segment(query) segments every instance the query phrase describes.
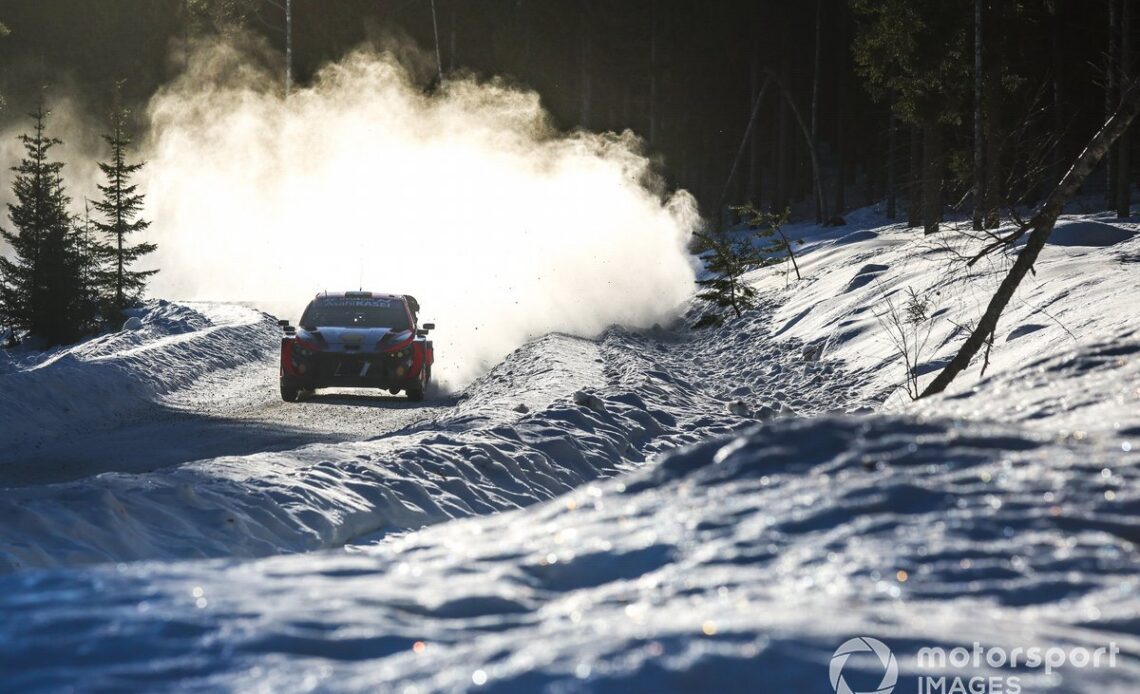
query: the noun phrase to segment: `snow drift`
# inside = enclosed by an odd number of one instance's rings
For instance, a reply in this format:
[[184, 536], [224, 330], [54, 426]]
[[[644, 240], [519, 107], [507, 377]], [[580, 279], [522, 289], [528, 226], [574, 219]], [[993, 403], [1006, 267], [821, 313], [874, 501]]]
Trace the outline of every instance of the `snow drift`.
[[[779, 419], [736, 438], [713, 440], [661, 458], [657, 465], [578, 490], [527, 510], [441, 525], [349, 553], [321, 553], [263, 560], [120, 565], [83, 572], [43, 572], [0, 578], [0, 669], [11, 688], [135, 688], [170, 684], [189, 689], [345, 691], [764, 691], [831, 692], [826, 662], [838, 645], [854, 635], [874, 635], [895, 647], [902, 673], [897, 691], [916, 691], [918, 647], [1049, 645], [1092, 649], [1113, 644], [1121, 650], [1113, 668], [983, 669], [982, 675], [1017, 675], [1025, 692], [1132, 692], [1139, 677], [1140, 639], [1136, 639], [1136, 530], [1120, 519], [1120, 507], [1136, 503], [1137, 472], [1121, 455], [1006, 428], [875, 416], [870, 418]], [[853, 683], [867, 664], [853, 661], [844, 674]], [[968, 667], [931, 674], [973, 676]], [[1058, 511], [1039, 513], [1043, 497]]]
[[210, 303], [180, 304], [157, 299], [132, 312], [139, 323], [139, 329], [116, 331], [84, 342], [42, 353], [23, 349], [0, 351], [0, 465], [19, 458], [26, 447], [48, 438], [65, 437], [126, 423], [155, 410], [163, 396], [189, 387], [204, 376], [248, 364], [273, 362], [279, 332], [267, 314], [239, 305]]

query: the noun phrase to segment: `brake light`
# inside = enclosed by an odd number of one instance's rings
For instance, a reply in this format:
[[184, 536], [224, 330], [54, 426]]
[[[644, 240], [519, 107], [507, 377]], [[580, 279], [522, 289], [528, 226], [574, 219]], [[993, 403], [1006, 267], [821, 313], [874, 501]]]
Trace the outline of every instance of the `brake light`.
[[294, 341], [293, 347], [298, 356], [305, 357], [311, 356], [313, 353], [321, 351], [321, 347], [315, 343], [305, 341], [298, 339]]

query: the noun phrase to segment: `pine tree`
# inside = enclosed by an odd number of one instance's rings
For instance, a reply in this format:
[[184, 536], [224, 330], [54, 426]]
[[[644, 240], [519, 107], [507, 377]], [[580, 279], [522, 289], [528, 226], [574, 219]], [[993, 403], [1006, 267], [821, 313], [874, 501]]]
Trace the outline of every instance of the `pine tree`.
[[[857, 73], [863, 78], [865, 88], [875, 100], [890, 99], [891, 108], [901, 120], [921, 130], [921, 179], [917, 177], [918, 161], [912, 167], [911, 177], [922, 184], [912, 187], [911, 198], [921, 193], [923, 218], [926, 233], [937, 232], [942, 215], [942, 180], [944, 176], [943, 127], [961, 125], [966, 99], [966, 86], [972, 83], [973, 53], [970, 49], [972, 6], [965, 0], [946, 0], [942, 2], [916, 2], [912, 0], [852, 0], [851, 4], [860, 25], [852, 45]], [[912, 149], [912, 162], [918, 153]]]
[[99, 319], [104, 312], [104, 298], [102, 294], [102, 259], [104, 255], [105, 244], [100, 243], [96, 235], [94, 225], [90, 216], [90, 200], [85, 200], [84, 214], [81, 222], [76, 218], [74, 227], [76, 258], [79, 274], [79, 289], [77, 299], [77, 313], [85, 320], [82, 326], [83, 332], [95, 332], [99, 326]]
[[15, 231], [0, 229], [0, 235], [11, 245], [14, 257], [0, 257], [0, 310], [9, 327], [27, 330], [52, 345], [70, 342], [78, 338], [85, 322], [78, 299], [82, 282], [80, 278], [80, 256], [67, 207], [69, 200], [65, 193], [61, 175], [63, 163], [50, 161], [50, 148], [63, 142], [46, 135], [46, 121], [49, 114], [41, 106], [34, 115], [34, 134], [19, 137], [25, 148], [25, 158], [12, 170], [17, 174], [12, 184], [16, 202], [9, 205], [9, 215]]
[[[750, 204], [731, 208], [752, 233], [747, 235], [740, 230], [696, 233], [696, 250], [711, 278], [696, 281], [703, 290], [696, 297], [723, 309], [731, 309], [737, 318], [756, 305], [757, 290], [743, 279], [747, 272], [789, 261], [794, 269], [797, 279], [801, 278], [793, 246], [804, 241], [789, 239], [782, 228], [789, 218], [790, 210], [786, 209], [780, 213], [761, 212]], [[694, 327], [705, 327], [723, 324], [723, 317], [718, 314], [705, 314]]]
[[126, 151], [132, 141], [126, 131], [128, 111], [118, 107], [111, 115], [111, 133], [103, 137], [111, 150], [111, 161], [98, 165], [107, 179], [107, 185], [98, 185], [103, 198], [91, 203], [104, 220], [94, 222], [95, 227], [107, 240], [96, 247], [104, 266], [100, 274], [105, 313], [108, 318], [118, 319], [122, 310], [138, 303], [147, 281], [157, 270], [134, 271], [129, 267], [140, 258], [156, 250], [156, 245], [152, 243], [130, 245], [128, 236], [149, 228], [150, 222], [139, 217], [144, 197], [129, 180], [144, 166], [144, 162], [127, 164]]
[[[744, 280], [744, 275], [762, 265], [763, 259], [753, 246], [750, 237], [723, 231], [696, 234], [699, 255], [711, 277], [696, 282], [703, 289], [696, 297], [722, 309], [731, 309], [737, 318], [756, 305], [757, 290]], [[719, 325], [724, 321], [720, 313], [710, 313], [702, 317], [694, 327], [703, 327]]]

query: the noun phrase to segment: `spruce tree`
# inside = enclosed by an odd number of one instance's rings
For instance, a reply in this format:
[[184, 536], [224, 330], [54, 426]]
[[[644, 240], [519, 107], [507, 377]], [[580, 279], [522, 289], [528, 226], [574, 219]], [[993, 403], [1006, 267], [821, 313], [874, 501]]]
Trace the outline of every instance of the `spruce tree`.
[[128, 110], [116, 107], [111, 116], [111, 132], [103, 138], [110, 148], [111, 160], [99, 165], [107, 180], [106, 185], [98, 185], [103, 198], [90, 203], [103, 218], [94, 222], [95, 228], [103, 234], [105, 241], [96, 247], [102, 261], [103, 269], [100, 275], [105, 314], [112, 319], [120, 319], [122, 310], [138, 304], [148, 278], [159, 271], [155, 270], [136, 271], [129, 268], [139, 259], [157, 249], [154, 243], [130, 244], [130, 235], [146, 230], [151, 224], [139, 216], [145, 198], [129, 180], [144, 166], [144, 162], [129, 164], [126, 159], [126, 151], [131, 142], [127, 129]]
[[[696, 234], [697, 251], [711, 277], [696, 281], [701, 290], [696, 297], [721, 309], [731, 309], [737, 318], [745, 311], [756, 306], [757, 290], [744, 280], [744, 275], [763, 265], [764, 260], [753, 246], [751, 238], [725, 231], [715, 231]], [[703, 316], [694, 326], [698, 328], [719, 325], [723, 323], [723, 314], [710, 313]]]
[[[782, 213], [761, 212], [750, 204], [731, 207], [751, 234], [741, 229], [729, 231], [699, 232], [695, 234], [695, 249], [710, 276], [696, 281], [701, 290], [696, 297], [721, 309], [731, 309], [737, 318], [757, 305], [758, 291], [743, 278], [751, 271], [789, 261], [794, 269], [797, 279], [801, 278], [793, 247], [795, 243], [803, 244], [803, 239], [791, 240], [782, 229], [791, 213], [787, 208]], [[698, 328], [722, 325], [724, 318], [722, 313], [708, 313], [701, 317], [693, 327]]]
[[14, 256], [0, 258], [0, 311], [10, 327], [29, 331], [51, 345], [71, 342], [78, 338], [85, 322], [78, 297], [82, 283], [80, 276], [80, 253], [67, 209], [68, 201], [61, 178], [63, 163], [51, 161], [49, 154], [52, 147], [63, 142], [46, 135], [46, 121], [49, 114], [41, 105], [31, 117], [35, 120], [33, 134], [19, 136], [25, 148], [25, 158], [13, 170], [16, 174], [13, 185], [16, 202], [9, 205], [9, 216], [15, 231], [0, 229], [0, 234], [11, 246]]
[[105, 245], [98, 241], [90, 214], [90, 201], [86, 199], [82, 221], [76, 218], [74, 228], [76, 259], [78, 266], [79, 291], [77, 297], [77, 312], [83, 319], [83, 332], [95, 332], [99, 327], [100, 318], [104, 311], [105, 298], [102, 291], [102, 261]]

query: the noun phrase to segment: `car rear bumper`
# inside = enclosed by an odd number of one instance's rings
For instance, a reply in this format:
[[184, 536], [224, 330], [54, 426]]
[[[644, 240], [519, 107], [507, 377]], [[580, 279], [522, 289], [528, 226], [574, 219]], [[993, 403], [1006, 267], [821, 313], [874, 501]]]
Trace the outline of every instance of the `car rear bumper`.
[[324, 387], [363, 387], [389, 389], [396, 388], [403, 389], [416, 386], [420, 381], [418, 364], [407, 365], [405, 361], [386, 354], [370, 355], [335, 353], [317, 353], [298, 362], [293, 374], [283, 374], [282, 378], [308, 389]]

